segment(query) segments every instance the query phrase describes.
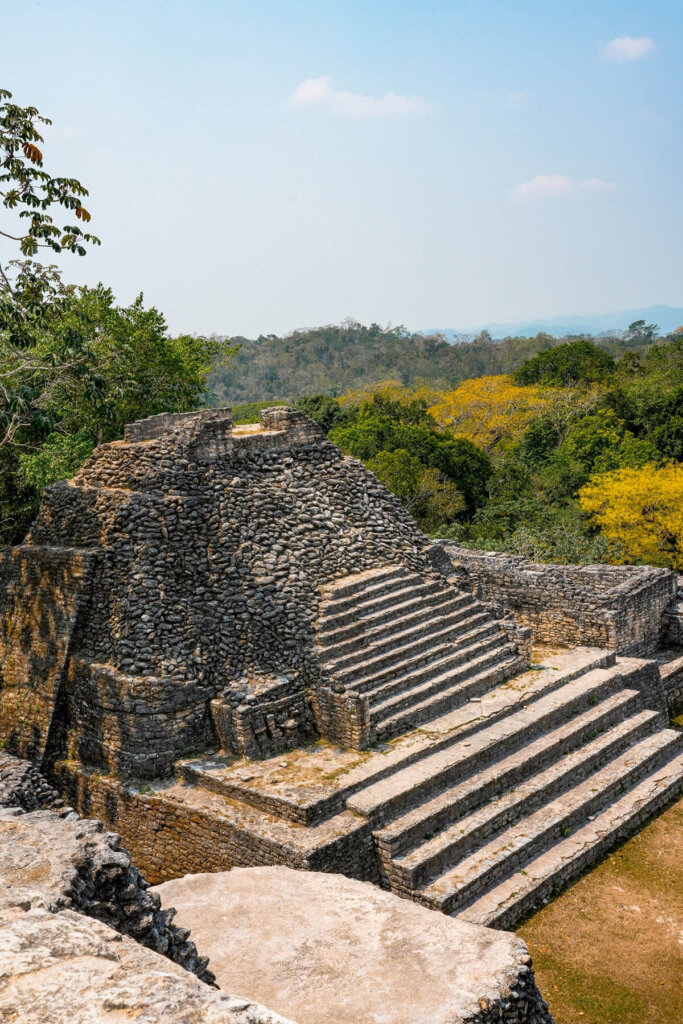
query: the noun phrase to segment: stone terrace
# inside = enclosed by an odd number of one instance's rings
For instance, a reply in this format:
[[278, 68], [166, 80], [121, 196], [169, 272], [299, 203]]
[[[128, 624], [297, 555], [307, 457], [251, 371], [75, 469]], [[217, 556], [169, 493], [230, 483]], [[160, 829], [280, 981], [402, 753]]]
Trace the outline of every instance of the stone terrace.
[[425, 905], [479, 923], [509, 928], [579, 874], [683, 790], [683, 733], [668, 727], [655, 663], [618, 657], [612, 651], [579, 649], [548, 658], [533, 668], [372, 751], [359, 752], [323, 744], [254, 762], [227, 756], [185, 760], [176, 764], [177, 779], [150, 795], [131, 786], [125, 793], [66, 764], [60, 767], [68, 797], [98, 814], [115, 803], [114, 819], [152, 880], [193, 871], [267, 863], [338, 872], [375, 882]]
[[[127, 428], [125, 441], [99, 447], [74, 480], [49, 488], [27, 544], [0, 557], [0, 740], [54, 774], [71, 805], [115, 828], [154, 883], [182, 873], [269, 864], [336, 872], [375, 882], [434, 909], [506, 928], [593, 862], [683, 789], [682, 732], [668, 728], [664, 677], [672, 693], [674, 673], [633, 655], [656, 647], [666, 617], [669, 638], [679, 626], [675, 577], [665, 570], [637, 570], [630, 590], [610, 570], [586, 572], [575, 567], [512, 567], [526, 587], [526, 600], [548, 601], [549, 614], [532, 621], [481, 585], [450, 548], [431, 545], [392, 495], [361, 465], [324, 439], [317, 425], [293, 409], [264, 409], [259, 426], [233, 430], [229, 409], [155, 417]], [[555, 622], [546, 639], [576, 641], [567, 623], [584, 624], [587, 644], [530, 668], [531, 629]]]

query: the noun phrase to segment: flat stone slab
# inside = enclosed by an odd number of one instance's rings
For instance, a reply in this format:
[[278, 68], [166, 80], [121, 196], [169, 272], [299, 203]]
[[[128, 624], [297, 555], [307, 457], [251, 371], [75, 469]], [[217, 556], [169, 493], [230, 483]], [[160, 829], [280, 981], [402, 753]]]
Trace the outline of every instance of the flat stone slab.
[[179, 966], [99, 922], [69, 910], [54, 914], [43, 908], [32, 906], [30, 894], [0, 886], [0, 1020], [25, 1024], [121, 1024], [130, 1020], [143, 1024], [293, 1024], [252, 1001], [215, 991]]
[[156, 887], [162, 899], [178, 908], [177, 923], [192, 930], [193, 937], [208, 956], [221, 989], [240, 992], [303, 1024], [458, 1024], [465, 1021], [494, 1021], [500, 1008], [506, 1021], [540, 1024], [551, 1020], [536, 988], [525, 943], [511, 933], [497, 932], [453, 919], [401, 899], [374, 886], [338, 875], [295, 871], [279, 866], [184, 876]]

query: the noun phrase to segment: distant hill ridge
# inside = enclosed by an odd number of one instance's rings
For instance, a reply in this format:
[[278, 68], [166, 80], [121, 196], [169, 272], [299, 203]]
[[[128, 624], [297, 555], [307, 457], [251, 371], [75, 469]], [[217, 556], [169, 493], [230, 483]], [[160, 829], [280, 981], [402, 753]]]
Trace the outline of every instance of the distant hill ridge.
[[510, 336], [532, 336], [541, 332], [548, 333], [555, 337], [563, 337], [569, 334], [599, 334], [611, 331], [625, 330], [632, 321], [643, 319], [650, 323], [657, 323], [661, 333], [666, 334], [683, 324], [683, 308], [665, 305], [652, 306], [603, 314], [559, 316], [542, 319], [504, 323], [494, 322], [466, 328], [429, 329], [419, 332], [425, 335], [442, 334], [450, 340], [467, 334], [477, 334], [483, 330], [487, 330], [495, 340]]
[[[212, 381], [212, 390], [217, 404], [237, 404], [273, 400], [295, 400], [303, 395], [322, 394], [336, 396], [357, 388], [366, 388], [390, 379], [405, 385], [429, 384], [444, 388], [453, 387], [467, 378], [513, 372], [527, 359], [555, 343], [547, 331], [537, 338], [541, 327], [528, 325], [526, 333], [507, 336], [502, 340], [472, 340], [472, 336], [453, 340], [421, 332], [412, 333], [401, 327], [384, 328], [376, 324], [365, 326], [351, 320], [341, 324], [298, 330], [283, 337], [272, 335], [251, 339], [236, 337], [230, 339], [241, 345], [232, 364], [217, 371]], [[635, 319], [662, 324], [654, 312], [665, 307], [652, 307], [648, 310], [634, 310], [621, 315], [624, 328]], [[595, 340], [601, 347], [618, 355], [628, 347], [642, 347], [642, 343], [622, 341], [618, 338], [602, 337]], [[683, 322], [683, 309], [680, 318], [668, 318], [674, 327]]]

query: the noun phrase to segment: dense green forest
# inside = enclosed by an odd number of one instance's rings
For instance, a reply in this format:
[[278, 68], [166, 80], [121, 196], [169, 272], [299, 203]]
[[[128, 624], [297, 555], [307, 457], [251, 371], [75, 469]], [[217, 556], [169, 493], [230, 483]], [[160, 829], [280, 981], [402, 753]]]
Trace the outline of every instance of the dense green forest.
[[[562, 344], [525, 359], [514, 374], [469, 379], [453, 389], [410, 388], [391, 382], [335, 398], [328, 395], [302, 396], [296, 405], [323, 425], [331, 440], [366, 464], [403, 502], [426, 532], [470, 546], [515, 552], [539, 561], [608, 562], [644, 562], [683, 568], [683, 331], [616, 358], [585, 339]], [[235, 407], [239, 419], [256, 420], [260, 403]]]
[[[468, 378], [514, 372], [528, 357], [567, 341], [542, 333], [531, 338], [517, 336], [494, 342], [485, 331], [472, 340], [449, 343], [440, 335], [427, 337], [407, 331], [401, 327], [387, 328], [348, 321], [343, 324], [296, 331], [283, 337], [261, 336], [256, 341], [234, 336], [229, 342], [240, 346], [234, 361], [214, 374], [212, 383], [217, 402], [221, 404], [247, 403], [273, 399], [292, 400], [306, 394], [341, 395], [350, 390], [392, 378], [407, 386], [428, 383], [443, 387], [452, 386]], [[599, 348], [613, 355], [643, 347], [654, 340], [655, 326], [638, 321], [622, 333], [594, 339]]]

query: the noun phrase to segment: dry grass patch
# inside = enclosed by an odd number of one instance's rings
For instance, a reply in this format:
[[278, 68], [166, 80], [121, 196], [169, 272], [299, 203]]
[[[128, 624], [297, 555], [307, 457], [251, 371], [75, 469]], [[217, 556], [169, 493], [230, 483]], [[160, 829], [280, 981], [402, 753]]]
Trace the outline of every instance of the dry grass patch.
[[534, 962], [538, 983], [558, 1024], [680, 1024], [682, 1019], [683, 987], [683, 801], [677, 803], [613, 853], [605, 861], [523, 925], [517, 933], [528, 943]]

